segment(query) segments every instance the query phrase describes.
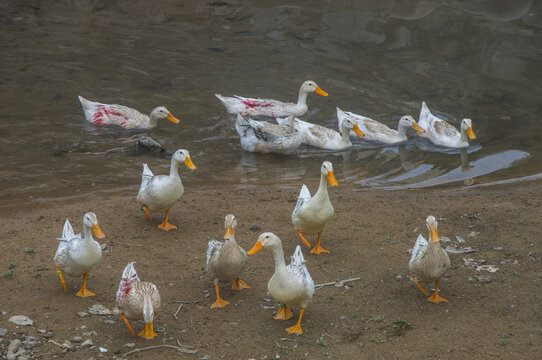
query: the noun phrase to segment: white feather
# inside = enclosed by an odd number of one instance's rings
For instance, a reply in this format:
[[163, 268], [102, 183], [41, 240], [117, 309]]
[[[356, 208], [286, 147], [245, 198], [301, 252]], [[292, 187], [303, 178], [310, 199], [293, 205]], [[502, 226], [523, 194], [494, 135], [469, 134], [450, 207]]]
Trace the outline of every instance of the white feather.
[[427, 246], [428, 244], [427, 240], [420, 234], [419, 235], [413, 248], [412, 249], [411, 257], [409, 263], [409, 264], [412, 263], [417, 256], [420, 250], [423, 246]]
[[310, 192], [305, 184], [303, 184], [301, 189], [297, 200], [296, 205], [292, 213], [292, 215], [296, 213], [305, 203], [311, 200], [311, 196]]

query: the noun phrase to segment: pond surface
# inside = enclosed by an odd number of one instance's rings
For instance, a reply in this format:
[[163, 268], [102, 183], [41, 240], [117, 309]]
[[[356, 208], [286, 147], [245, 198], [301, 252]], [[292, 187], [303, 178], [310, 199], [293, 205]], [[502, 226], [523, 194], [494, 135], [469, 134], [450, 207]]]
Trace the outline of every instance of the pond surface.
[[[169, 150], [187, 148], [199, 170], [180, 169], [186, 188], [222, 184], [257, 187], [272, 184], [296, 185], [317, 182], [320, 164], [325, 160], [332, 160], [339, 183], [356, 186], [396, 189], [442, 186], [477, 186], [542, 176], [540, 118], [542, 111], [542, 1], [331, 1], [266, 2], [240, 1], [122, 1], [113, 3], [89, 1], [43, 3], [3, 2], [0, 6], [2, 65], [0, 69], [0, 158], [2, 162], [0, 200], [32, 202], [126, 189], [137, 193], [143, 161], [157, 173], [168, 172], [169, 158], [147, 154], [133, 155], [134, 139], [145, 134], [161, 142]], [[302, 119], [336, 129], [335, 107], [361, 114], [395, 127], [401, 115], [411, 114], [417, 119], [422, 102], [457, 127], [463, 117], [471, 118], [477, 138], [465, 151], [441, 149], [420, 138], [399, 146], [387, 147], [361, 141], [348, 152], [330, 153], [304, 146], [291, 156], [253, 154], [242, 151], [234, 125], [235, 117], [228, 114], [213, 94], [253, 96], [296, 102], [300, 84], [309, 78], [317, 82], [330, 96], [309, 95], [309, 110]], [[162, 104], [182, 121], [177, 125], [164, 121], [151, 131], [137, 132], [93, 126], [85, 121], [77, 95], [100, 102], [124, 104], [145, 113]]]

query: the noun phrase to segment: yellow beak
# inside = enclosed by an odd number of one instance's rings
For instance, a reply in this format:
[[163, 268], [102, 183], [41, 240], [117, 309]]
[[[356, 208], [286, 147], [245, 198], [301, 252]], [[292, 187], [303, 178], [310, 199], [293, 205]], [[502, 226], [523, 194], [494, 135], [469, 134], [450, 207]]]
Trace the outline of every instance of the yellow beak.
[[314, 91], [316, 93], [322, 96], [329, 96], [327, 95], [329, 94], [324, 91], [323, 91], [318, 85]]
[[92, 230], [94, 234], [98, 239], [102, 239], [105, 238], [105, 234], [102, 231], [98, 224], [96, 224], [92, 226]]
[[467, 134], [469, 138], [469, 139], [473, 140], [477, 138], [476, 137], [473, 131], [472, 126], [469, 126], [467, 129]]
[[436, 228], [433, 226], [430, 227], [430, 232], [431, 242], [439, 242], [439, 237]]
[[231, 239], [233, 236], [233, 229], [231, 225], [228, 225], [226, 228], [224, 238], [227, 239]]
[[175, 117], [170, 113], [169, 112], [166, 118], [170, 121], [176, 124], [177, 124], [181, 121]]
[[424, 129], [419, 126], [416, 122], [414, 122], [411, 127], [413, 129], [418, 133], [416, 134], [424, 133], [425, 131]]
[[247, 252], [248, 255], [252, 255], [263, 249], [263, 246], [260, 241], [257, 241], [253, 247]]
[[184, 162], [184, 163], [188, 168], [194, 170], [198, 168], [193, 164], [193, 163], [190, 157], [187, 157]]
[[354, 124], [354, 126], [352, 130], [360, 137], [363, 137], [364, 135], [364, 134], [358, 126], [357, 124]]
[[330, 186], [337, 186], [338, 184], [338, 183], [332, 171], [329, 171], [327, 175], [327, 179], [329, 183]]

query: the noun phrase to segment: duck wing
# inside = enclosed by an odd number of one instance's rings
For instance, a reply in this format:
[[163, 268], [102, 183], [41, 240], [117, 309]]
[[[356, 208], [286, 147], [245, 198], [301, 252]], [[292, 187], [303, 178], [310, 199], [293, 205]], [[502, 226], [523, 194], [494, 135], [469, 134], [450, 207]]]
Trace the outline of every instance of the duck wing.
[[412, 250], [411, 257], [409, 263], [409, 264], [413, 262], [415, 260], [419, 253], [422, 247], [427, 246], [428, 244], [427, 240], [420, 234], [419, 235]]
[[303, 184], [301, 189], [297, 200], [296, 205], [293, 211], [292, 216], [299, 211], [302, 206], [306, 203], [308, 203], [311, 199], [312, 198], [310, 192], [305, 184]]
[[314, 292], [314, 282], [305, 264], [305, 261], [300, 245], [297, 245], [293, 255], [291, 257], [291, 262], [287, 267], [287, 271], [297, 280], [301, 282], [306, 289], [308, 289], [311, 296]]
[[210, 261], [220, 250], [224, 244], [224, 243], [214, 239], [210, 239], [208, 243], [208, 247], [206, 255], [206, 265], [208, 266]]

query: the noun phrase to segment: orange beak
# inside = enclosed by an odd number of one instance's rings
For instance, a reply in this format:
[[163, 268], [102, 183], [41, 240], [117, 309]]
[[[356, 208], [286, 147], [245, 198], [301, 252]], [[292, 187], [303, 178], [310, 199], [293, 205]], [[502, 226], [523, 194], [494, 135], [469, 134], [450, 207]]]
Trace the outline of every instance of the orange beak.
[[364, 134], [358, 126], [357, 124], [354, 124], [354, 127], [352, 129], [359, 137], [363, 137], [364, 135]]
[[430, 232], [431, 242], [439, 242], [439, 237], [436, 228], [433, 226], [430, 227]]
[[233, 229], [231, 225], [228, 225], [226, 228], [224, 238], [227, 239], [231, 239], [233, 235]]
[[419, 126], [416, 122], [414, 122], [411, 127], [413, 129], [418, 133], [416, 134], [420, 134], [425, 132], [425, 130]]
[[260, 241], [257, 241], [253, 247], [247, 252], [248, 255], [252, 255], [263, 249], [263, 246]]
[[477, 138], [476, 137], [473, 131], [472, 126], [469, 126], [467, 129], [467, 134], [469, 138], [469, 139], [473, 140]]
[[332, 171], [329, 171], [327, 175], [327, 179], [329, 183], [329, 185], [333, 187], [338, 185], [338, 183]]
[[175, 117], [170, 113], [169, 112], [166, 118], [168, 120], [176, 124], [177, 124], [181, 121]]
[[94, 234], [98, 239], [102, 239], [105, 238], [105, 234], [102, 231], [98, 224], [96, 224], [92, 226], [92, 230]]
[[188, 168], [194, 170], [198, 168], [193, 164], [193, 163], [190, 157], [187, 157], [184, 162], [184, 163]]
[[324, 91], [323, 91], [318, 85], [314, 91], [316, 93], [322, 96], [329, 96], [327, 95], [329, 94]]

